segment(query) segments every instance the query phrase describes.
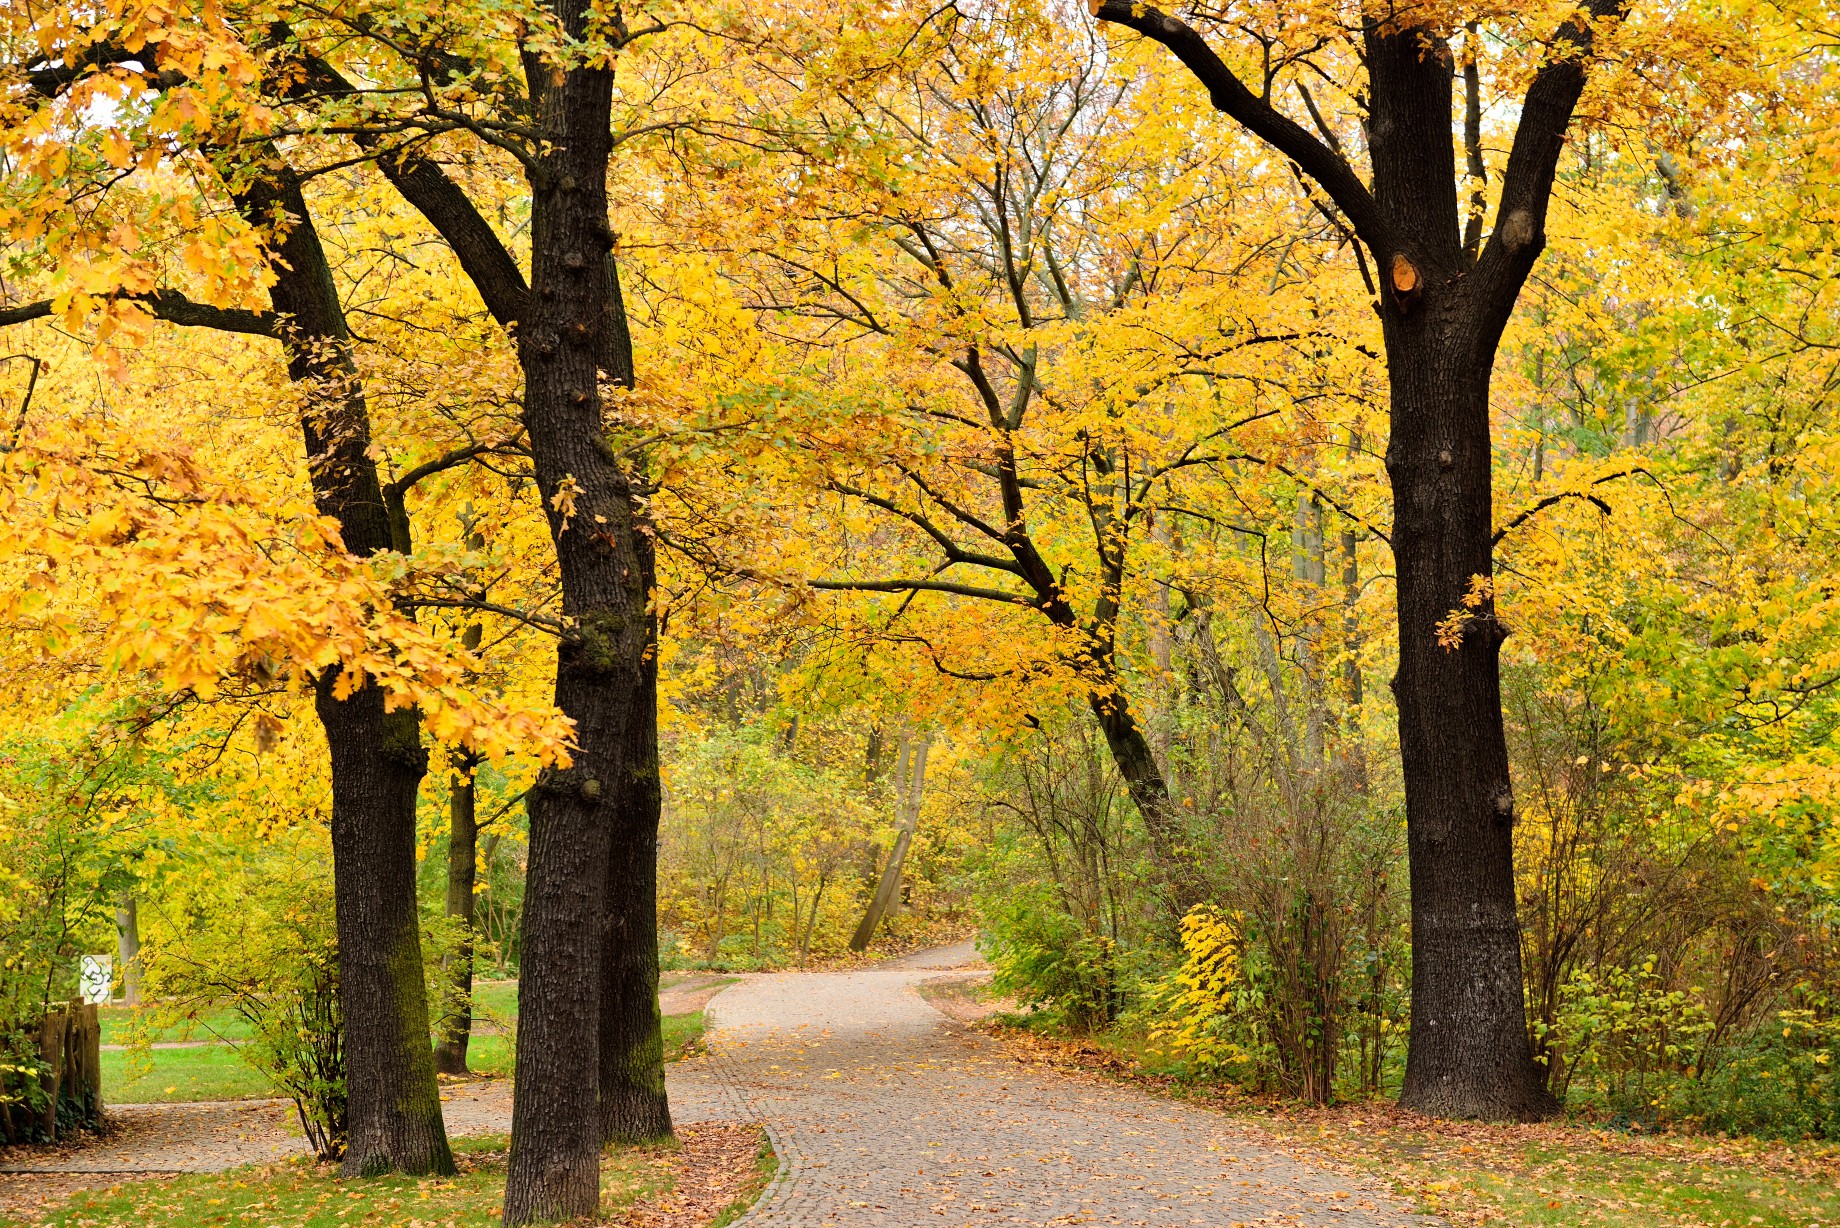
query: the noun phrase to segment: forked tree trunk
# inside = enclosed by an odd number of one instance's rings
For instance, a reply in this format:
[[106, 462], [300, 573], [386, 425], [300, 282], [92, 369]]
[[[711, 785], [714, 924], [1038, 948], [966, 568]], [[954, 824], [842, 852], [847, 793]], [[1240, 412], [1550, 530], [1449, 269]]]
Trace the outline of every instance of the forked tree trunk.
[[897, 799], [899, 829], [874, 895], [850, 943], [850, 949], [857, 952], [866, 950], [880, 924], [898, 909], [900, 885], [907, 855], [917, 829], [923, 796], [926, 762], [930, 738], [923, 734], [916, 739], [904, 732], [895, 783]]
[[[349, 1096], [349, 1134], [344, 1170], [348, 1175], [452, 1173], [430, 1045], [415, 884], [416, 798], [427, 761], [415, 708], [386, 712], [382, 690], [368, 682], [343, 699], [336, 698], [337, 667], [316, 679], [316, 711], [327, 735], [333, 793], [331, 829]], [[347, 551], [364, 556], [391, 548], [389, 520], [371, 453], [368, 411], [349, 351], [350, 339], [333, 278], [293, 171], [275, 162], [236, 199], [240, 210], [254, 225], [267, 225], [278, 211], [289, 218], [278, 246], [272, 299], [286, 345], [290, 378], [311, 390], [301, 424], [319, 511], [337, 519]]]
[[[1395, 684], [1406, 795], [1413, 926], [1413, 1022], [1402, 1105], [1445, 1117], [1534, 1118], [1553, 1113], [1526, 1031], [1512, 856], [1513, 806], [1499, 693], [1500, 628], [1491, 593], [1493, 526], [1489, 384], [1500, 336], [1546, 240], [1544, 228], [1559, 160], [1594, 50], [1598, 25], [1622, 17], [1628, 0], [1587, 0], [1558, 19], [1519, 104], [1493, 231], [1484, 242], [1480, 216], [1465, 227], [1458, 201], [1453, 110], [1456, 61], [1444, 30], [1411, 24], [1417, 18], [1375, 12], [1363, 21], [1367, 144], [1372, 183], [1365, 182], [1301, 82], [1297, 87], [1315, 132], [1276, 108], [1271, 81], [1250, 90], [1194, 27], [1139, 0], [1093, 0], [1093, 13], [1167, 46], [1207, 90], [1210, 100], [1314, 181], [1341, 211], [1330, 220], [1372, 251], [1380, 271], [1379, 296], [1391, 397], [1387, 467], [1392, 487], [1400, 662]], [[1464, 127], [1473, 173], [1482, 171], [1479, 98], [1470, 97]], [[1472, 617], [1455, 644], [1440, 643], [1440, 625], [1466, 612]]]

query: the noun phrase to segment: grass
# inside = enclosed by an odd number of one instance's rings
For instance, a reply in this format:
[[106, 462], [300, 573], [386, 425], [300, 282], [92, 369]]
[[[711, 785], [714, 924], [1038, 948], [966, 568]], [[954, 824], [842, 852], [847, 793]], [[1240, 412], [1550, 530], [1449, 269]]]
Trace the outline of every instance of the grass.
[[244, 1061], [233, 1046], [215, 1045], [206, 1047], [141, 1051], [106, 1051], [101, 1054], [103, 1099], [108, 1104], [228, 1100], [271, 1097], [277, 1094], [267, 1079]]
[[[344, 1180], [331, 1170], [303, 1161], [202, 1176], [183, 1176], [161, 1182], [144, 1182], [77, 1194], [56, 1210], [34, 1218], [43, 1228], [206, 1228], [218, 1224], [286, 1225], [290, 1228], [347, 1228], [367, 1224], [397, 1228], [480, 1228], [499, 1223], [508, 1141], [500, 1136], [457, 1140], [454, 1149], [461, 1172], [450, 1178], [385, 1177]], [[659, 1161], [666, 1153], [653, 1148], [613, 1151], [602, 1160], [603, 1208], [613, 1212], [669, 1187], [670, 1173]]]
[[[216, 1045], [192, 1048], [102, 1052], [102, 1080], [105, 1104], [156, 1103], [267, 1098], [277, 1094], [270, 1082], [241, 1059], [232, 1045]], [[475, 1034], [468, 1047], [469, 1067], [475, 1074], [492, 1077], [510, 1077], [515, 1057], [509, 1038], [502, 1034]], [[665, 1016], [662, 1023], [667, 1060], [677, 1060], [697, 1051], [706, 1025], [701, 1012]]]
[[1623, 1228], [1698, 1228], [1704, 1226], [1795, 1228], [1840, 1222], [1840, 1148], [1689, 1136], [1638, 1136], [1565, 1122], [1527, 1126], [1433, 1122], [1380, 1104], [1301, 1112], [1240, 1110], [1241, 1119], [1284, 1143], [1330, 1158], [1379, 1178], [1421, 1210], [1461, 1223], [1555, 1228], [1612, 1224]]
[[101, 1044], [133, 1044], [143, 1039], [153, 1042], [235, 1040], [247, 1039], [251, 1034], [250, 1024], [233, 1009], [222, 1007], [199, 1012], [189, 1019], [154, 1025], [159, 1008], [104, 1005], [98, 1009]]
[[1048, 1036], [1032, 1028], [998, 1025], [1020, 1059], [1135, 1083], [1160, 1094], [1219, 1110], [1301, 1158], [1359, 1172], [1392, 1191], [1416, 1210], [1462, 1225], [1513, 1225], [1519, 1228], [1803, 1228], [1840, 1224], [1840, 1146], [1698, 1136], [1633, 1134], [1565, 1121], [1528, 1125], [1441, 1122], [1401, 1111], [1384, 1102], [1355, 1103], [1322, 1110], [1250, 1099], [1229, 1089], [1180, 1076], [1180, 1065], [1145, 1049], [1142, 1038], [1126, 1035], [1075, 1041]]

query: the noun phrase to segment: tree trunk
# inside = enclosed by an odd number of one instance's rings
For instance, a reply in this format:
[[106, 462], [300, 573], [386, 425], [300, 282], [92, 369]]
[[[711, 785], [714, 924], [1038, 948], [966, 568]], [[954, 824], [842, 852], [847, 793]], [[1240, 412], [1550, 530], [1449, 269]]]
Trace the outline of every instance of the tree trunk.
[[138, 921], [136, 900], [132, 894], [125, 894], [117, 911], [118, 937], [118, 952], [122, 970], [124, 1003], [131, 1008], [140, 1004], [140, 974]]
[[[1536, 1119], [1555, 1109], [1533, 1057], [1526, 1029], [1513, 860], [1513, 801], [1500, 699], [1499, 652], [1504, 635], [1489, 599], [1465, 606], [1474, 581], [1492, 577], [1492, 508], [1488, 362], [1474, 352], [1473, 308], [1453, 293], [1449, 303], [1433, 297], [1408, 316], [1389, 312], [1387, 323], [1392, 394], [1388, 467], [1395, 507], [1392, 541], [1397, 582], [1399, 666], [1394, 682], [1407, 806], [1413, 960], [1410, 1045], [1401, 1105], [1437, 1116]], [[1454, 648], [1439, 643], [1439, 626], [1460, 610], [1472, 614]]]
[[[1479, 593], [1460, 645], [1440, 645], [1438, 625], [1463, 608], [1472, 580], [1491, 577], [1493, 543], [1489, 383], [1499, 339], [1546, 240], [1544, 228], [1560, 157], [1594, 54], [1597, 27], [1624, 15], [1628, 0], [1587, 0], [1560, 18], [1540, 50], [1539, 66], [1527, 82], [1501, 183], [1494, 230], [1484, 242], [1479, 222], [1466, 240], [1457, 196], [1453, 112], [1454, 57], [1444, 30], [1377, 15], [1364, 19], [1369, 186], [1305, 95], [1320, 137], [1273, 107], [1272, 81], [1250, 90], [1192, 26], [1139, 0], [1094, 0], [1094, 15], [1131, 28], [1169, 48], [1208, 91], [1209, 99], [1319, 185], [1376, 259], [1391, 398], [1391, 434], [1386, 461], [1393, 492], [1400, 662], [1395, 684], [1406, 795], [1413, 910], [1413, 1018], [1403, 1105], [1444, 1116], [1543, 1117], [1556, 1108], [1542, 1086], [1526, 1032], [1512, 858], [1513, 806], [1499, 697], [1499, 627], [1490, 593]], [[1469, 131], [1480, 200], [1479, 118]]]
[[1108, 694], [1090, 692], [1088, 702], [1099, 724], [1115, 764], [1145, 824], [1159, 869], [1164, 877], [1175, 917], [1183, 916], [1206, 896], [1168, 792], [1167, 783], [1150, 745], [1119, 690]]
[[[519, 997], [520, 1035], [504, 1225], [591, 1215], [598, 1209], [601, 1122], [599, 1093], [603, 936], [610, 836], [634, 721], [645, 693], [644, 664], [650, 633], [642, 563], [636, 551], [632, 490], [604, 433], [598, 359], [610, 294], [604, 269], [612, 238], [606, 224], [612, 72], [605, 66], [556, 67], [528, 52], [529, 85], [546, 143], [531, 176], [531, 296], [516, 339], [525, 379], [525, 410], [535, 474], [554, 543], [569, 633], [558, 648], [556, 704], [576, 725], [571, 767], [545, 772], [530, 794], [530, 842]], [[573, 39], [585, 35], [589, 10], [583, 0], [566, 0], [555, 7], [563, 30]]]
[[440, 1022], [434, 1058], [438, 1073], [460, 1076], [468, 1075], [467, 1056], [472, 1019], [471, 1000], [474, 971], [474, 923], [477, 856], [476, 757], [463, 754], [457, 763], [450, 790], [450, 834], [448, 850], [448, 873], [445, 912], [456, 924], [459, 937], [446, 969], [453, 996]]
[[[657, 722], [657, 619], [647, 616], [648, 644], [619, 780], [607, 874], [602, 969], [600, 1033], [600, 1118], [602, 1143], [646, 1142], [671, 1137], [673, 1130], [665, 1084], [662, 1022], [658, 1005], [659, 955], [656, 898], [658, 835], [662, 801]], [[644, 591], [649, 595], [655, 584], [655, 549], [648, 533], [641, 531], [634, 539]]]
[[905, 771], [898, 770], [895, 783], [898, 805], [899, 831], [871, 902], [850, 943], [850, 950], [860, 952], [866, 949], [880, 923], [898, 909], [898, 894], [905, 860], [918, 824], [922, 800], [929, 738], [923, 733], [914, 744], [910, 762], [907, 743], [909, 735], [903, 733], [903, 744], [899, 761]]
[[[345, 1174], [453, 1173], [431, 1053], [415, 887], [416, 798], [427, 763], [416, 709], [386, 712], [382, 690], [367, 682], [342, 700], [335, 697], [337, 667], [316, 679], [316, 709], [327, 736], [333, 791], [331, 828], [349, 1090], [349, 1135]], [[350, 339], [332, 275], [293, 171], [278, 162], [236, 197], [239, 210], [254, 225], [265, 226], [279, 212], [290, 218], [274, 252], [277, 280], [270, 293], [282, 326], [290, 379], [312, 389], [302, 426], [317, 508], [338, 521], [346, 550], [364, 556], [391, 548], [390, 524], [371, 452], [367, 405], [349, 351]]]

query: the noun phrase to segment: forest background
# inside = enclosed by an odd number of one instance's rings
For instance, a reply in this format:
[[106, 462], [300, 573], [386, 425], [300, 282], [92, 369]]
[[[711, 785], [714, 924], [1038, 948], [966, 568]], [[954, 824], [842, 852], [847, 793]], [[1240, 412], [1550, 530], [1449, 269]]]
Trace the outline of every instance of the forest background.
[[[1150, 44], [1062, 5], [784, 6], [671, 11], [620, 61], [608, 217], [633, 365], [606, 395], [606, 450], [632, 471], [658, 573], [652, 594], [663, 788], [657, 911], [666, 966], [761, 969], [843, 959], [885, 877], [883, 942], [975, 933], [1032, 1024], [1153, 1050], [1187, 1076], [1318, 1103], [1399, 1092], [1410, 1016], [1410, 907], [1398, 739], [1381, 278], [1343, 217], [1301, 174], [1226, 118]], [[556, 639], [569, 633], [551, 529], [576, 517], [576, 487], [542, 477], [523, 415], [517, 334], [478, 293], [468, 259], [405, 203], [360, 124], [298, 124], [214, 38], [282, 11], [115, 5], [109, 36], [137, 41], [60, 114], [10, 95], [3, 195], [5, 711], [0, 717], [0, 1015], [17, 1035], [74, 989], [77, 955], [120, 948], [149, 1000], [247, 1000], [262, 1019], [329, 1000], [332, 800], [315, 692], [365, 678], [421, 716], [431, 755], [417, 798], [416, 924], [437, 1033], [464, 1026], [469, 971], [518, 972], [532, 795], [571, 742], [550, 697]], [[1542, 256], [1507, 327], [1493, 375], [1495, 566], [1440, 628], [1452, 651], [1484, 620], [1500, 625], [1528, 1035], [1548, 1090], [1576, 1114], [1628, 1123], [1840, 1140], [1836, 703], [1835, 164], [1833, 22], [1809, 9], [1634, 10], [1606, 39], [1561, 161]], [[390, 525], [383, 547], [359, 549], [317, 503], [299, 425], [316, 387], [275, 343], [288, 209], [254, 210], [226, 152], [257, 148], [295, 165], [339, 305]], [[1529, 63], [1515, 24], [1551, 25], [1551, 5], [1444, 15], [1464, 117], [1451, 136], [1476, 239], [1498, 191]], [[1242, 67], [1335, 149], [1366, 147], [1359, 73], [1332, 9], [1291, 20], [1248, 7]], [[460, 183], [521, 264], [535, 243], [523, 148], [485, 119], [493, 68], [413, 150]], [[9, 63], [31, 67], [68, 28], [25, 5], [8, 10]], [[462, 20], [402, 4], [384, 8], [398, 42]], [[264, 1061], [301, 1070], [282, 1026]]]

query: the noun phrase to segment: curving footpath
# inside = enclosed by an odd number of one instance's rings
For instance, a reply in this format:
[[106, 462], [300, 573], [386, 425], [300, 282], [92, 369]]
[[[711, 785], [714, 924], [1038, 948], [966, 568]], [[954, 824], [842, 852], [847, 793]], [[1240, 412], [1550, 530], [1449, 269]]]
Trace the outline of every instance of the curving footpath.
[[1016, 1062], [995, 1042], [949, 1021], [920, 998], [914, 986], [940, 975], [939, 965], [969, 962], [968, 947], [858, 973], [755, 975], [714, 999], [709, 1056], [673, 1073], [672, 1094], [708, 1104], [716, 1082], [769, 1127], [781, 1158], [781, 1175], [743, 1222], [754, 1228], [860, 1225], [881, 1228], [954, 1228], [975, 1225], [1297, 1225], [1369, 1228], [1438, 1225], [1353, 1179], [1291, 1160], [1214, 1114], [1157, 1099], [1127, 1087], [1084, 1081]]

